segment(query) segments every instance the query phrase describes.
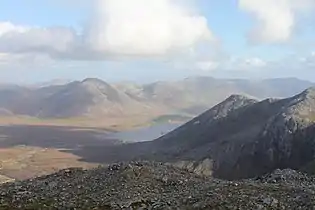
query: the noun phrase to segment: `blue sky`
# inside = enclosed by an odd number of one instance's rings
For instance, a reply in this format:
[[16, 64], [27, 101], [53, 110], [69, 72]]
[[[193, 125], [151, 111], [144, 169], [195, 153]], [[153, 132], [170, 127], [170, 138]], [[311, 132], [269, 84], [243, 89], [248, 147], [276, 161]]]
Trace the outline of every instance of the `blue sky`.
[[0, 82], [32, 83], [57, 79], [82, 79], [86, 77], [98, 77], [109, 81], [132, 80], [140, 82], [148, 82], [157, 80], [178, 79], [189, 76], [204, 75], [219, 77], [247, 78], [296, 77], [315, 81], [314, 67], [315, 63], [315, 26], [314, 22], [315, 2], [311, 0], [194, 0], [83, 0], [30, 0], [26, 1], [11, 0], [0, 2]]

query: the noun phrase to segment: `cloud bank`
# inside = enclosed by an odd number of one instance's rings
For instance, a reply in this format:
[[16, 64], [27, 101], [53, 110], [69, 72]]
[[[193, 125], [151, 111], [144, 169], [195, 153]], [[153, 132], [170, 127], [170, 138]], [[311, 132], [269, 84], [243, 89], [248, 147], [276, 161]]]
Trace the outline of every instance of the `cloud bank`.
[[[81, 31], [77, 31], [72, 28], [64, 27], [49, 27], [45, 28], [31, 25], [20, 25], [9, 22], [0, 22], [0, 66], [18, 64], [25, 65], [29, 63], [39, 63], [43, 66], [56, 60], [86, 61], [91, 60], [112, 60], [128, 58], [161, 58], [175, 68], [186, 69], [193, 69], [205, 71], [212, 71], [228, 69], [261, 70], [270, 68], [270, 64], [258, 55], [247, 58], [232, 58], [238, 55], [224, 55], [218, 41], [209, 27], [206, 17], [193, 10], [187, 2], [197, 2], [193, 0], [84, 0], [77, 1], [71, 0], [64, 1], [57, 0], [51, 2], [65, 6], [81, 5], [81, 7], [93, 4], [93, 15], [88, 22], [87, 26]], [[252, 43], [284, 43], [290, 41], [294, 34], [296, 27], [300, 22], [302, 17], [310, 11], [314, 11], [315, 5], [315, 0], [238, 0], [238, 8], [254, 17], [254, 26], [247, 36]], [[301, 61], [294, 61], [294, 65], [302, 68], [315, 65], [314, 57], [310, 56]]]
[[312, 9], [314, 9], [315, 4], [315, 0], [239, 0], [239, 8], [249, 13], [254, 16], [258, 23], [251, 31], [248, 36], [250, 41], [256, 43], [283, 43], [289, 41], [293, 34], [294, 30], [299, 18], [299, 15]]
[[0, 53], [10, 53], [14, 54], [21, 53], [44, 53], [54, 58], [63, 59], [78, 59], [82, 60], [97, 59], [104, 59], [134, 56], [144, 57], [145, 56], [166, 56], [187, 50], [202, 42], [210, 42], [214, 40], [214, 37], [208, 26], [206, 17], [193, 13], [183, 4], [176, 3], [172, 0], [134, 0], [130, 1], [122, 0], [96, 0], [94, 15], [89, 22], [90, 23], [81, 34], [71, 28], [57, 27], [44, 28], [31, 26], [24, 26], [16, 25], [10, 22], [0, 22]]
[[97, 12], [97, 18], [93, 23], [88, 35], [88, 40], [93, 50], [103, 52], [107, 52], [120, 55], [163, 55], [173, 51], [189, 48], [202, 41], [212, 40], [213, 36], [208, 27], [206, 18], [198, 15], [190, 14], [189, 11], [182, 6], [176, 4], [171, 0], [135, 0], [131, 1], [119, 0], [106, 0], [104, 1], [98, 1], [99, 8]]
[[55, 55], [65, 53], [71, 49], [76, 43], [76, 36], [75, 31], [68, 28], [58, 27], [47, 28], [33, 27], [15, 25], [9, 22], [0, 22], [0, 51], [3, 53], [33, 53], [42, 52], [47, 53], [51, 55]]

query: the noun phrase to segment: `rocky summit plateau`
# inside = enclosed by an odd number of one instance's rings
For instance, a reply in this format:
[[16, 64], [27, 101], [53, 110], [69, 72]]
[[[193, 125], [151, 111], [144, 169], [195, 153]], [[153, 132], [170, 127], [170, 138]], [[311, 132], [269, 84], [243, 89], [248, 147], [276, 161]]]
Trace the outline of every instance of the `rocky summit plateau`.
[[277, 170], [272, 173], [252, 179], [237, 181], [225, 181], [197, 175], [186, 170], [156, 162], [128, 162], [98, 168], [91, 170], [84, 170], [75, 168], [63, 170], [55, 174], [20, 182], [3, 184], [0, 189], [0, 209], [102, 209], [106, 210], [117, 209], [220, 209], [232, 209], [276, 209], [301, 209], [306, 210], [315, 208], [315, 178], [293, 170]]

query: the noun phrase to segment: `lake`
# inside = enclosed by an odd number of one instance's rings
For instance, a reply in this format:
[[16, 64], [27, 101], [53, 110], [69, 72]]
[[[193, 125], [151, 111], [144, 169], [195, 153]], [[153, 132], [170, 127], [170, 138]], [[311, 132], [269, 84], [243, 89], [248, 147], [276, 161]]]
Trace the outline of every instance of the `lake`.
[[135, 142], [150, 141], [156, 139], [177, 128], [182, 124], [168, 123], [164, 123], [162, 124], [158, 124], [147, 127], [134, 129], [132, 130], [125, 131], [114, 133], [109, 134], [107, 137], [121, 140], [125, 142]]

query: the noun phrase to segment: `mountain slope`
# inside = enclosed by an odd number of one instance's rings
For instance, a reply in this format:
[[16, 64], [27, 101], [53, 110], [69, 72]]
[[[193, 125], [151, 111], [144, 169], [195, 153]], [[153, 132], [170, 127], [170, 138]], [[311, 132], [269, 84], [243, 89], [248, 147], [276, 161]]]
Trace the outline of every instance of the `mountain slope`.
[[[41, 111], [38, 116], [45, 117], [64, 117], [79, 116], [83, 114], [88, 114], [94, 111], [93, 109], [97, 106], [103, 106], [99, 111], [106, 112], [114, 112], [113, 108], [120, 109], [119, 105], [127, 105], [133, 102], [129, 101], [127, 96], [113, 88], [108, 84], [103, 81], [96, 79], [86, 79], [81, 82], [74, 82], [64, 86], [64, 88], [47, 98], [42, 105]], [[120, 111], [119, 109], [114, 111]]]
[[315, 88], [311, 88], [289, 99], [284, 107], [266, 123], [265, 127], [256, 142], [252, 142], [244, 147], [242, 153], [237, 162], [237, 167], [232, 170], [237, 171], [244, 171], [251, 167], [251, 171], [247, 174], [251, 176], [259, 173], [263, 173], [276, 167], [281, 168], [286, 168], [288, 167], [296, 169], [303, 167], [313, 161], [315, 156]]
[[[249, 101], [245, 98], [241, 98], [236, 105], [232, 103], [233, 110], [229, 110], [230, 98], [178, 129], [153, 142], [152, 148], [160, 148], [154, 151], [156, 157], [163, 157], [166, 161], [187, 160], [201, 160], [209, 158], [213, 161], [213, 166], [214, 175], [222, 178], [226, 178], [230, 179], [255, 176], [279, 168], [298, 168], [306, 164], [314, 158], [315, 152], [315, 127], [314, 123], [315, 119], [315, 88], [310, 88], [302, 93], [291, 98], [279, 100], [268, 99], [260, 102]], [[224, 107], [218, 113], [218, 107]], [[246, 106], [236, 106], [241, 103]]]
[[221, 103], [189, 122], [160, 138], [151, 142], [140, 143], [120, 146], [110, 148], [100, 155], [92, 157], [98, 160], [109, 161], [116, 161], [132, 159], [144, 159], [168, 162], [195, 171], [205, 170], [207, 174], [211, 174], [217, 177], [227, 179], [235, 179], [252, 177], [273, 171], [278, 168], [286, 168], [301, 169], [314, 162], [315, 152], [315, 88], [310, 88], [295, 96], [283, 99], [267, 99], [260, 102], [244, 96], [233, 95]]

